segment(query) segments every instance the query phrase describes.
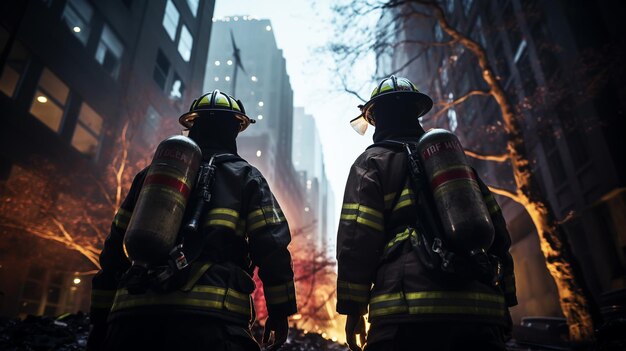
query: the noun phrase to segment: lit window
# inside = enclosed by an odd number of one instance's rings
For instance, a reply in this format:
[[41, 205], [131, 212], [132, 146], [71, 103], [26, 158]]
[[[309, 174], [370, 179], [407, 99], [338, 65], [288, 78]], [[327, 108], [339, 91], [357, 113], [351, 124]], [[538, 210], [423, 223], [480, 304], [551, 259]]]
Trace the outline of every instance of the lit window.
[[184, 61], [188, 62], [190, 60], [192, 47], [193, 43], [193, 38], [191, 34], [185, 25], [183, 25], [181, 31], [178, 48], [178, 52], [179, 52]]
[[[0, 92], [10, 97], [14, 97], [19, 84], [20, 79], [25, 69], [29, 59], [29, 54], [17, 40], [11, 50], [8, 57], [1, 76], [0, 77]], [[0, 35], [6, 34], [7, 38], [9, 33], [3, 32], [5, 31], [0, 27]], [[0, 42], [6, 38], [4, 37], [0, 37]]]
[[80, 110], [78, 120], [71, 143], [76, 149], [92, 158], [95, 158], [97, 154], [102, 128], [103, 120], [101, 116], [97, 113], [87, 104], [83, 103]]
[[197, 15], [198, 8], [199, 4], [199, 0], [187, 0], [186, 2], [193, 16], [196, 17]]
[[66, 4], [65, 8], [63, 11], [62, 17], [68, 27], [71, 31], [79, 40], [84, 45], [86, 45], [90, 31], [90, 24], [93, 14], [93, 7], [85, 0], [69, 0]]
[[171, 40], [174, 41], [176, 36], [176, 32], [178, 25], [178, 23], [180, 16], [179, 12], [174, 4], [172, 0], [168, 0], [166, 4], [165, 11], [162, 24]]
[[121, 60], [123, 52], [123, 46], [121, 42], [118, 38], [106, 24], [104, 26], [96, 52], [95, 58], [114, 79], [118, 77], [121, 64]]
[[170, 93], [170, 98], [174, 100], [178, 100], [182, 99], [183, 94], [185, 86], [180, 77], [175, 73], [174, 72], [174, 77], [171, 90]]
[[46, 68], [43, 69], [35, 95], [31, 104], [30, 113], [55, 132], [59, 131], [63, 117], [65, 105], [69, 94], [69, 89], [66, 84], [62, 82], [59, 78]]
[[165, 90], [166, 83], [169, 72], [170, 66], [170, 62], [162, 51], [158, 49], [155, 67], [153, 73], [153, 79], [162, 90]]

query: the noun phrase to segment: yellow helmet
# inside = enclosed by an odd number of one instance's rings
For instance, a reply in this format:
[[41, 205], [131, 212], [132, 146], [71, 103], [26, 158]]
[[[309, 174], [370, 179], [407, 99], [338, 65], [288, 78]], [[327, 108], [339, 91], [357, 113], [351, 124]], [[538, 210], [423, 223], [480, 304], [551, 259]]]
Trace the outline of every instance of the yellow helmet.
[[417, 108], [416, 115], [416, 119], [427, 113], [433, 107], [433, 102], [431, 98], [420, 92], [412, 82], [406, 78], [393, 76], [384, 79], [376, 86], [372, 92], [369, 100], [363, 105], [359, 105], [361, 112], [359, 116], [350, 121], [351, 126], [360, 134], [364, 134], [369, 124], [375, 126], [375, 119], [372, 113], [372, 108], [377, 102], [389, 99], [403, 97], [411, 99]]
[[239, 100], [216, 89], [209, 93], [206, 93], [191, 103], [190, 111], [182, 115], [179, 119], [180, 124], [188, 128], [192, 127], [196, 118], [200, 117], [203, 112], [225, 112], [232, 113], [233, 116], [240, 121], [240, 127], [239, 132], [243, 131], [250, 125], [257, 122], [253, 119], [249, 118], [245, 113], [243, 103]]

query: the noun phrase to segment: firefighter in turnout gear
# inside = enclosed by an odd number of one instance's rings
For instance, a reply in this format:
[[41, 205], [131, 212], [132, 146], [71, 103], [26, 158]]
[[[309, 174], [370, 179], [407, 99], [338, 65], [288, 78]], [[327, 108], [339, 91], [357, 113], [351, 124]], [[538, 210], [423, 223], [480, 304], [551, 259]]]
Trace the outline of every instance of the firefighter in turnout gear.
[[[153, 248], [134, 241], [133, 246], [124, 237], [150, 215], [148, 204], [141, 210], [147, 214], [138, 213], [144, 188], [174, 197], [179, 204], [185, 199], [179, 194], [190, 180], [172, 177], [172, 172], [154, 175], [148, 168], [137, 174], [125, 199], [116, 214], [100, 257], [101, 269], [92, 281], [91, 321], [93, 326], [88, 343], [89, 350], [261, 350], [249, 331], [255, 316], [251, 295], [256, 285], [251, 277], [256, 266], [263, 284], [268, 313], [263, 340], [271, 350], [278, 350], [287, 339], [289, 316], [297, 312], [291, 256], [287, 248], [291, 238], [287, 221], [266, 180], [259, 171], [237, 155], [236, 137], [254, 121], [247, 117], [242, 103], [216, 89], [194, 101], [189, 112], [180, 117], [180, 123], [189, 129], [189, 138], [200, 147], [204, 163], [212, 162], [214, 172], [210, 195], [205, 207], [197, 206], [203, 199], [194, 195], [201, 186], [190, 189], [189, 201], [182, 220], [182, 227], [190, 223], [195, 209], [201, 208], [197, 231], [184, 232], [181, 245], [173, 249], [175, 265], [167, 262], [145, 264], [132, 260], [141, 253], [142, 247]], [[136, 236], [136, 240], [147, 240], [145, 234]]]
[[[488, 233], [475, 233], [487, 243], [484, 248], [475, 248], [466, 252], [461, 245], [448, 242], [448, 250], [441, 246], [442, 216], [455, 217], [455, 213], [438, 213], [432, 190], [427, 187], [433, 183], [422, 174], [418, 180], [410, 170], [423, 168], [423, 161], [412, 163], [409, 153], [412, 149], [417, 155], [425, 132], [417, 119], [432, 109], [433, 101], [421, 92], [408, 79], [392, 76], [383, 81], [375, 88], [369, 101], [361, 109], [362, 114], [350, 123], [362, 135], [369, 125], [375, 126], [374, 143], [359, 156], [351, 167], [345, 190], [337, 238], [338, 279], [337, 284], [337, 312], [347, 315], [346, 336], [351, 350], [361, 350], [365, 341], [364, 315], [368, 314], [370, 325], [364, 351], [391, 350], [455, 350], [460, 349], [505, 350], [504, 339], [510, 325], [509, 307], [517, 304], [512, 258], [508, 251], [511, 241], [499, 206], [486, 186], [469, 166], [456, 167], [451, 176], [462, 174], [462, 182], [447, 182], [435, 191], [437, 196], [451, 191], [457, 194], [465, 190], [477, 192], [479, 203], [469, 204], [484, 209]], [[361, 345], [356, 344], [357, 334]], [[460, 151], [451, 146], [450, 151]]]

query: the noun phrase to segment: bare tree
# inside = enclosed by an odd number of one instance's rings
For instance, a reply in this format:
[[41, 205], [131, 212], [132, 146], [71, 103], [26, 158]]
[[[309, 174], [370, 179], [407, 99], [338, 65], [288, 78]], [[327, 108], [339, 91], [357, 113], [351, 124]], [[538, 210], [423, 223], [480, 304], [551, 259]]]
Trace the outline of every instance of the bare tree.
[[[515, 201], [526, 209], [536, 229], [547, 267], [557, 286], [561, 308], [568, 323], [571, 339], [579, 341], [592, 339], [593, 333], [593, 323], [590, 311], [590, 302], [585, 292], [584, 282], [572, 263], [573, 257], [564, 233], [544, 196], [538, 189], [536, 175], [532, 172], [523, 132], [524, 128], [522, 115], [511, 102], [495, 73], [486, 51], [480, 43], [451, 25], [441, 4], [435, 1], [419, 0], [399, 0], [381, 1], [369, 0], [365, 1], [352, 1], [336, 7], [335, 11], [340, 20], [335, 21], [337, 29], [337, 43], [331, 44], [330, 49], [338, 63], [336, 69], [345, 74], [347, 67], [354, 67], [357, 60], [372, 53], [378, 56], [403, 45], [407, 55], [403, 62], [390, 62], [396, 69], [381, 76], [400, 72], [424, 55], [426, 51], [435, 46], [448, 48], [448, 60], [453, 62], [458, 59], [458, 49], [462, 48], [473, 55], [485, 87], [468, 91], [456, 99], [445, 99], [435, 104], [437, 110], [427, 118], [435, 121], [449, 110], [473, 97], [479, 96], [493, 99], [499, 108], [502, 120], [498, 122], [498, 133], [504, 137], [505, 142], [500, 153], [485, 155], [468, 149], [465, 154], [475, 159], [498, 163], [510, 168], [515, 189], [511, 191], [502, 185], [490, 185], [491, 191]], [[421, 21], [435, 21], [448, 39], [444, 41], [428, 40], [401, 40], [403, 32], [412, 30], [408, 23], [417, 23]], [[358, 18], [366, 18], [370, 26], [359, 26]], [[356, 89], [345, 88], [347, 92], [354, 93]], [[382, 78], [374, 75], [372, 81]], [[384, 17], [386, 21], [377, 21]]]
[[88, 170], [68, 175], [58, 166], [49, 161], [37, 159], [29, 163], [33, 166], [27, 170], [20, 168], [15, 177], [6, 185], [3, 200], [0, 204], [0, 227], [3, 231], [29, 234], [42, 239], [52, 241], [80, 254], [92, 264], [94, 269], [100, 269], [99, 255], [115, 212], [119, 207], [132, 179], [132, 173], [145, 164], [145, 160], [129, 159], [130, 142], [128, 137], [130, 124], [128, 120], [124, 125], [120, 134], [116, 139], [115, 153], [103, 176], [97, 175]]

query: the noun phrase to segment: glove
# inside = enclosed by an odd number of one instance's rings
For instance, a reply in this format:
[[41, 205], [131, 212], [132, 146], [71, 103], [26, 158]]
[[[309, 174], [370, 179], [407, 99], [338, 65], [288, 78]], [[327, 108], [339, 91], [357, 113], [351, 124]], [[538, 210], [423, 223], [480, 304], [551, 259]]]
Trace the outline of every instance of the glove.
[[364, 317], [359, 315], [348, 315], [347, 317], [345, 329], [346, 335], [346, 340], [351, 351], [360, 351], [363, 349], [357, 345], [356, 338], [356, 334], [360, 334], [360, 343], [362, 347], [366, 341], [366, 337], [365, 322]]
[[[288, 316], [282, 316], [278, 317], [269, 315], [267, 319], [265, 325], [264, 332], [262, 340], [263, 344], [267, 347], [265, 351], [275, 351], [280, 349], [287, 339], [288, 333]], [[271, 344], [267, 345], [270, 342], [272, 331], [274, 335], [273, 341]]]

